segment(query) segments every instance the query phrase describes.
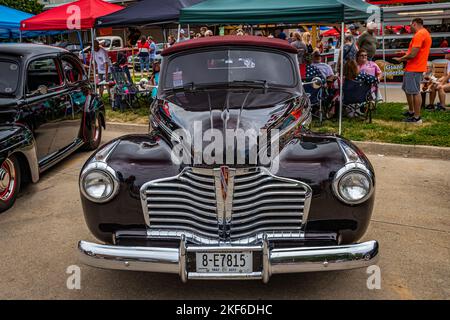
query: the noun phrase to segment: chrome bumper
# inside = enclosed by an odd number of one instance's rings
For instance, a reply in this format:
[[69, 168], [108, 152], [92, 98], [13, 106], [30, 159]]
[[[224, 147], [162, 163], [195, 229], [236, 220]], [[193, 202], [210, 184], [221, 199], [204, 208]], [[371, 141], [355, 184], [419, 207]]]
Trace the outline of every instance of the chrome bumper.
[[[261, 246], [186, 246], [186, 242], [183, 237], [178, 248], [150, 247], [135, 247], [97, 244], [84, 241], [79, 241], [78, 246], [80, 259], [84, 264], [100, 268], [138, 271], [172, 273], [179, 274], [183, 282], [192, 279], [262, 279], [266, 284], [272, 274], [342, 270], [366, 267], [375, 263], [378, 259], [378, 242], [373, 240], [357, 244], [332, 246], [314, 247], [278, 248], [270, 249], [267, 237], [263, 240]], [[228, 273], [199, 273], [188, 271], [186, 267], [186, 255], [190, 252], [209, 252], [227, 252], [252, 251], [262, 253], [262, 270], [244, 274]]]

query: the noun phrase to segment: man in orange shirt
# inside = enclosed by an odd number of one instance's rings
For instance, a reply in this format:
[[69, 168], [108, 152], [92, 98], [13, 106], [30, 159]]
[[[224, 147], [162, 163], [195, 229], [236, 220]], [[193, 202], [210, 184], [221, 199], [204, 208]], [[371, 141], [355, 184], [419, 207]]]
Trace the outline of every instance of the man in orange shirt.
[[415, 34], [410, 43], [409, 48], [406, 54], [399, 58], [394, 58], [396, 61], [401, 62], [406, 61], [406, 65], [403, 80], [402, 88], [406, 95], [408, 103], [409, 109], [404, 115], [407, 117], [403, 120], [406, 122], [415, 123], [423, 123], [420, 115], [422, 100], [420, 92], [420, 85], [422, 80], [423, 74], [427, 69], [428, 58], [432, 41], [429, 32], [424, 27], [422, 18], [416, 18], [412, 20], [411, 29]]

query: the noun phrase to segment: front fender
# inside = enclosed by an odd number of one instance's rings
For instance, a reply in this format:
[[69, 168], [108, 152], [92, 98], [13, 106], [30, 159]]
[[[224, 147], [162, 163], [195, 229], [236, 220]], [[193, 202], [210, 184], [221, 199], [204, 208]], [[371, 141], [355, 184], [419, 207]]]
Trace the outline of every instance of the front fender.
[[299, 180], [308, 184], [313, 190], [309, 214], [307, 219], [306, 232], [337, 232], [341, 238], [341, 243], [354, 243], [363, 236], [369, 224], [375, 199], [374, 194], [363, 203], [356, 205], [349, 205], [339, 200], [332, 189], [332, 184], [337, 171], [344, 167], [349, 160], [342, 146], [342, 141], [357, 154], [359, 162], [363, 163], [371, 172], [374, 178], [374, 171], [368, 159], [357, 147], [347, 140], [338, 136], [310, 133], [301, 136], [289, 142], [280, 153], [279, 170], [275, 174], [284, 177]]
[[103, 161], [115, 171], [120, 184], [117, 196], [106, 203], [95, 203], [87, 199], [81, 193], [81, 199], [86, 223], [91, 232], [101, 241], [110, 242], [112, 233], [119, 230], [145, 229], [145, 222], [140, 199], [140, 188], [146, 182], [159, 178], [178, 175], [181, 166], [171, 162], [171, 147], [155, 130], [152, 134], [130, 135], [124, 136], [112, 141], [98, 149], [86, 163], [81, 172], [92, 161], [96, 161], [105, 149], [116, 143], [114, 148]]
[[31, 174], [31, 178], [32, 182], [37, 182], [39, 179], [39, 168], [36, 151], [36, 143], [32, 132], [25, 126], [18, 124], [13, 125], [6, 125], [0, 126], [0, 164], [8, 157], [13, 154], [19, 153], [24, 156]]

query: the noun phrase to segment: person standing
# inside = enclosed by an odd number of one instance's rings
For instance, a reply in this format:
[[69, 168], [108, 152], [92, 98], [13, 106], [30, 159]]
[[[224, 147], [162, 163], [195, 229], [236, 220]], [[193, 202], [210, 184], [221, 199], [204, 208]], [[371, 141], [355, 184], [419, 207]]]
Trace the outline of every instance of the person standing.
[[287, 39], [287, 35], [286, 34], [283, 30], [284, 29], [280, 29], [280, 30], [277, 37], [278, 38], [282, 40], [286, 40]]
[[395, 57], [394, 60], [401, 62], [406, 62], [406, 66], [404, 69], [403, 83], [402, 88], [406, 95], [408, 103], [409, 110], [403, 114], [407, 117], [403, 121], [414, 123], [422, 123], [420, 112], [421, 112], [422, 98], [420, 92], [420, 86], [424, 71], [426, 73], [429, 54], [432, 42], [429, 32], [424, 27], [422, 18], [416, 18], [412, 20], [411, 29], [414, 35], [409, 45], [409, 49], [405, 55], [401, 57]]
[[357, 44], [359, 49], [363, 49], [367, 52], [369, 60], [373, 60], [373, 58], [375, 55], [377, 47], [377, 40], [375, 36], [375, 32], [377, 28], [377, 24], [373, 22], [371, 22], [367, 24], [367, 30], [362, 33], [359, 37], [357, 41]]
[[177, 42], [183, 42], [189, 39], [185, 37], [185, 30], [183, 29], [182, 28], [179, 32], [179, 37]]
[[98, 80], [99, 84], [99, 93], [101, 98], [103, 96], [104, 88], [106, 85], [109, 96], [109, 86], [106, 84], [109, 80], [109, 72], [110, 60], [107, 51], [102, 47], [100, 45], [99, 41], [95, 39], [94, 43], [94, 47], [93, 56], [95, 63], [97, 67]]
[[304, 58], [304, 56], [307, 51], [307, 47], [305, 43], [303, 42], [302, 37], [299, 32], [295, 32], [293, 35], [293, 37], [294, 41], [290, 45], [297, 49], [297, 52], [298, 62], [300, 65], [305, 63]]
[[354, 60], [356, 59], [356, 55], [358, 51], [353, 37], [351, 34], [347, 34], [344, 38], [344, 46], [343, 50], [344, 64], [349, 60]]
[[308, 32], [304, 32], [302, 35], [303, 41], [305, 44], [307, 48], [307, 52], [308, 54], [312, 54], [313, 50], [312, 43], [312, 37], [310, 33]]
[[157, 46], [155, 42], [154, 41], [152, 36], [149, 36], [148, 39], [149, 46], [149, 50], [150, 56], [149, 55], [150, 61], [150, 65], [154, 66], [153, 65], [153, 63], [156, 57], [157, 50]]
[[353, 37], [355, 42], [356, 41], [357, 41], [360, 35], [359, 36], [358, 28], [360, 27], [356, 26], [358, 25], [352, 24], [350, 25], [349, 26], [350, 33]]
[[145, 36], [142, 36], [140, 41], [138, 43], [138, 54], [140, 65], [141, 77], [144, 77], [144, 74], [145, 68], [149, 74], [150, 70], [150, 60], [149, 62], [150, 56], [150, 46]]

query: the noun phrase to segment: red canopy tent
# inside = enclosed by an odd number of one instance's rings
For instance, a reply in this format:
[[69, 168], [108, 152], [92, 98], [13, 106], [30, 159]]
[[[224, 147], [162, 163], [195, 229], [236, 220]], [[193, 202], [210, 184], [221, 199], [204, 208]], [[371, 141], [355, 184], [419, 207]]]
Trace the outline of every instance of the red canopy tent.
[[124, 8], [124, 7], [99, 0], [78, 0], [80, 1], [71, 2], [51, 9], [43, 12], [28, 19], [21, 21], [21, 25], [20, 29], [24, 31], [45, 30], [84, 30], [94, 28], [95, 20], [99, 17], [115, 12]]
[[[321, 35], [325, 37], [339, 37], [340, 35], [340, 31], [336, 30], [335, 28], [331, 28], [331, 29], [324, 31]], [[348, 30], [346, 29], [343, 31], [347, 32]]]
[[[94, 46], [95, 32], [94, 27], [96, 18], [115, 12], [124, 8], [124, 7], [99, 0], [78, 0], [80, 1], [71, 2], [51, 9], [27, 19], [21, 21], [20, 31], [50, 30], [91, 30], [92, 46]], [[93, 64], [93, 68], [95, 68], [95, 63], [94, 59], [90, 59], [89, 68], [89, 76], [91, 72], [91, 64]], [[94, 88], [97, 89], [97, 79], [94, 71]]]

